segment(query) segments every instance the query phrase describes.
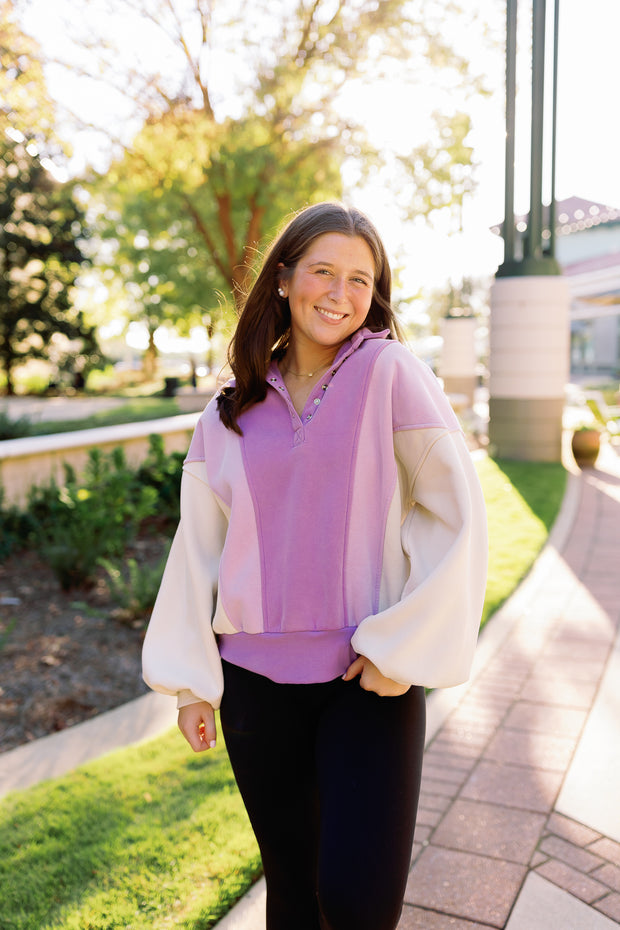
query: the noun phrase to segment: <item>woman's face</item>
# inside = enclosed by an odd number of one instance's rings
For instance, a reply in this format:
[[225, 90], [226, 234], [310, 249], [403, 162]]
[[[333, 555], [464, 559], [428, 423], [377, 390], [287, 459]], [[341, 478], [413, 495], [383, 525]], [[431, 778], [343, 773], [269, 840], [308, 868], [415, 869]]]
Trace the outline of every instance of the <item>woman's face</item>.
[[291, 342], [297, 349], [323, 347], [337, 348], [364, 323], [371, 305], [375, 273], [374, 259], [370, 248], [362, 237], [353, 237], [338, 233], [326, 233], [315, 239], [302, 256], [290, 277], [281, 279], [281, 286], [289, 302], [291, 317]]

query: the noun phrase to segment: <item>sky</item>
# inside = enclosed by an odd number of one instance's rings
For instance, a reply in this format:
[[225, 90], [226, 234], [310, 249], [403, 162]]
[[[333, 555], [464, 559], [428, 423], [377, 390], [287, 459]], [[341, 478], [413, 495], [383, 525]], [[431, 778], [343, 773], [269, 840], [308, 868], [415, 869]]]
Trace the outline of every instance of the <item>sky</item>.
[[[556, 197], [562, 199], [574, 195], [616, 207], [620, 206], [620, 122], [617, 117], [617, 61], [616, 38], [620, 33], [620, 0], [560, 0]], [[411, 289], [440, 287], [448, 281], [458, 282], [463, 276], [492, 276], [502, 259], [502, 243], [489, 229], [503, 218], [505, 137], [503, 53], [492, 57], [474, 42], [464, 45], [474, 69], [486, 74], [493, 91], [491, 98], [471, 103], [474, 126], [470, 140], [478, 167], [476, 172], [477, 188], [464, 208], [462, 233], [449, 235], [439, 224], [437, 229], [404, 227], [396, 221], [392, 194], [371, 186], [358, 195], [357, 204], [371, 215], [385, 238], [388, 250], [405, 268], [405, 284]], [[348, 103], [364, 120], [373, 139], [406, 150], [424, 129], [418, 111], [421, 100], [404, 95], [402, 86], [370, 88]], [[519, 0], [519, 94], [517, 102], [516, 212], [526, 212], [529, 204], [529, 38], [531, 0]], [[62, 49], [63, 37], [55, 11], [59, 2], [79, 9], [79, 0], [31, 0], [27, 28], [51, 55]], [[86, 103], [78, 82], [64, 80], [58, 71], [47, 74], [51, 93], [78, 111]], [[503, 35], [506, 0], [476, 0], [481, 13]], [[96, 158], [98, 141], [84, 134], [73, 138], [77, 161]], [[119, 126], [125, 119], [117, 100], [101, 98], [96, 106]], [[152, 37], [139, 35], [127, 33], [137, 55], [152, 52]], [[140, 39], [148, 40], [141, 50]]]

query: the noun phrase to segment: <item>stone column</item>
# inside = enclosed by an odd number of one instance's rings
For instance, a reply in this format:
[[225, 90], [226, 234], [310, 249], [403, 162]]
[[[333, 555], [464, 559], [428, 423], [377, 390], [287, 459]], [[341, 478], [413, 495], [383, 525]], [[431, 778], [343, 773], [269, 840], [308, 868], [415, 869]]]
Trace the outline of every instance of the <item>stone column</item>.
[[560, 461], [565, 386], [569, 376], [570, 331], [569, 318], [570, 294], [566, 280], [556, 275], [497, 277], [491, 288], [489, 407], [489, 454], [507, 458], [534, 461]]
[[464, 407], [473, 408], [476, 380], [476, 363], [475, 334], [477, 323], [475, 317], [465, 316], [449, 316], [441, 320], [441, 333], [443, 341], [438, 373], [443, 381], [445, 392], [449, 395], [461, 395], [464, 399]]

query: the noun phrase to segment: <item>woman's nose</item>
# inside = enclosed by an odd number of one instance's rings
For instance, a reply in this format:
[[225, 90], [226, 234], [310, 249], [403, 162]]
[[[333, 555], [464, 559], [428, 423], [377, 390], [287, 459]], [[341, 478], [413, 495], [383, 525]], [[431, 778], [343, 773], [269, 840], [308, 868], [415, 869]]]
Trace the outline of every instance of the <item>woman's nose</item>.
[[329, 295], [332, 300], [338, 301], [343, 299], [345, 295], [345, 284], [344, 279], [337, 277], [332, 280], [329, 292]]

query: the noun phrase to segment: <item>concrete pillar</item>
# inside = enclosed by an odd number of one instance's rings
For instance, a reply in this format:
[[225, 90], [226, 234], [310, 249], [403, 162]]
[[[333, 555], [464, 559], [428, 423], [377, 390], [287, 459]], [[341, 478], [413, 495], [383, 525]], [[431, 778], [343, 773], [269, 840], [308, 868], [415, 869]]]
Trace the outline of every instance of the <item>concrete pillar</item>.
[[562, 276], [552, 275], [497, 277], [491, 286], [489, 409], [489, 452], [500, 457], [533, 461], [561, 461], [562, 418], [565, 388], [569, 375], [570, 329], [569, 317], [570, 295], [568, 285]]
[[475, 334], [477, 323], [474, 317], [462, 316], [460, 317], [447, 317], [441, 320], [441, 333], [443, 341], [438, 373], [443, 382], [445, 391], [448, 395], [461, 395], [466, 399], [465, 406], [469, 408], [473, 407], [476, 382], [476, 362]]

